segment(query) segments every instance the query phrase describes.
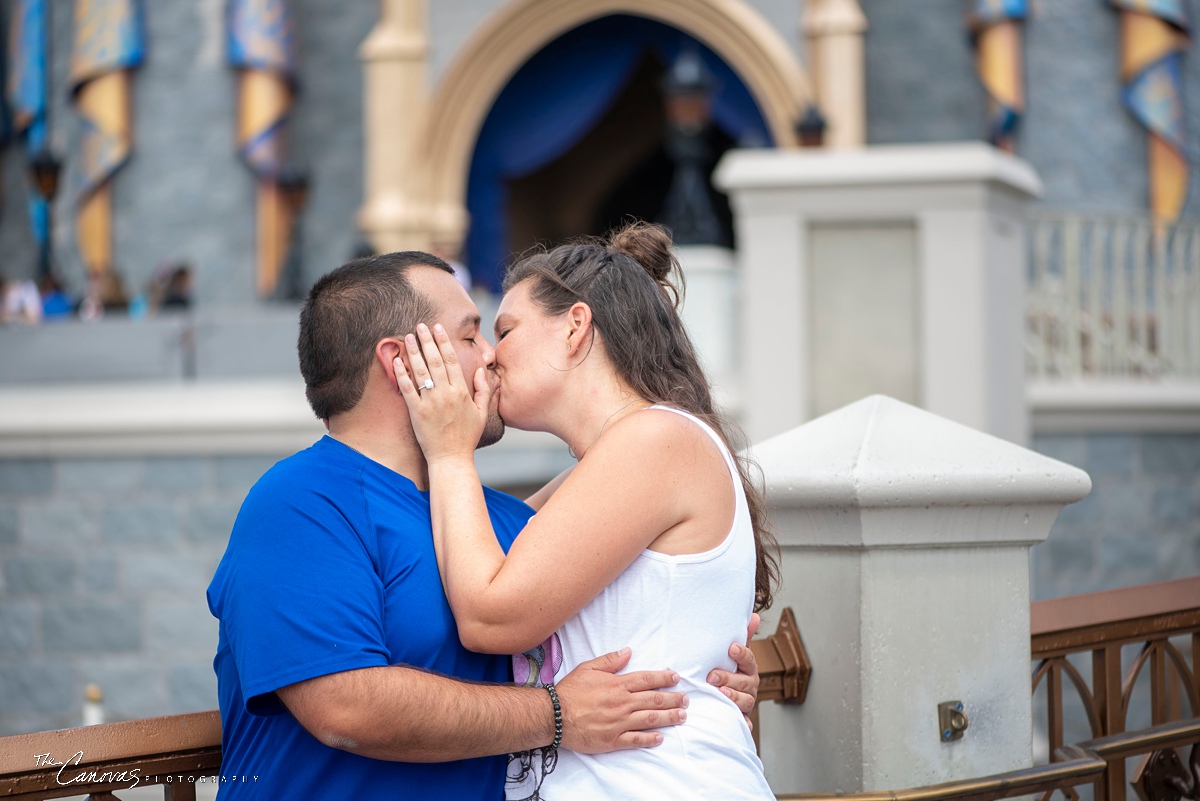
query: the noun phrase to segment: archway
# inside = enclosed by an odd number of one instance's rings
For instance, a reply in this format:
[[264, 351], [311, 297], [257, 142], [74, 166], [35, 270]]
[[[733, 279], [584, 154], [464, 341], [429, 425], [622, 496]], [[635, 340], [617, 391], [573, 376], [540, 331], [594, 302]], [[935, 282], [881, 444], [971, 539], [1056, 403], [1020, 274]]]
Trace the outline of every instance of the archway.
[[[615, 15], [586, 23], [549, 43], [520, 68], [498, 96], [477, 137], [468, 180], [467, 209], [472, 219], [464, 250], [476, 281], [495, 287], [508, 254], [541, 242], [600, 232], [630, 216], [659, 221], [675, 166], [666, 154], [663, 86], [667, 67], [686, 52], [701, 60], [712, 77], [712, 122], [708, 134], [709, 170], [724, 151], [735, 144], [764, 147], [773, 143], [763, 115], [740, 78], [716, 54], [682, 31], [643, 17]], [[719, 244], [732, 244], [732, 221], [723, 196], [709, 189], [716, 206], [725, 210]]]
[[468, 172], [475, 143], [485, 119], [500, 92], [522, 65], [557, 37], [594, 19], [619, 14], [648, 18], [683, 31], [708, 47], [739, 76], [760, 110], [772, 142], [782, 147], [795, 145], [794, 125], [812, 95], [807, 78], [797, 59], [777, 32], [743, 0], [595, 0], [584, 5], [574, 0], [516, 0], [491, 19], [462, 51], [444, 78], [432, 100], [420, 151], [425, 159], [429, 223], [433, 238], [461, 239], [467, 224], [465, 205]]

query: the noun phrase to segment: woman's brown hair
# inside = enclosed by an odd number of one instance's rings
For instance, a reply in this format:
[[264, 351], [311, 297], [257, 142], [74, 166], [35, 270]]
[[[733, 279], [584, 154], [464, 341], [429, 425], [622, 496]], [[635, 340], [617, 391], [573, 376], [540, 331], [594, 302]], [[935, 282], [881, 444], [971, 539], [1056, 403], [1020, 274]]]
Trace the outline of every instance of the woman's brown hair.
[[535, 281], [529, 296], [549, 315], [559, 315], [579, 301], [591, 307], [593, 323], [603, 337], [605, 350], [622, 380], [641, 397], [653, 403], [673, 406], [696, 416], [717, 431], [734, 457], [748, 504], [756, 542], [755, 612], [770, 607], [779, 572], [776, 540], [769, 530], [763, 493], [750, 476], [758, 467], [740, 452], [746, 443], [742, 431], [715, 408], [711, 389], [677, 309], [682, 298], [683, 277], [669, 234], [664, 227], [637, 221], [610, 233], [606, 238], [581, 240], [523, 257], [507, 271], [503, 291], [529, 280]]

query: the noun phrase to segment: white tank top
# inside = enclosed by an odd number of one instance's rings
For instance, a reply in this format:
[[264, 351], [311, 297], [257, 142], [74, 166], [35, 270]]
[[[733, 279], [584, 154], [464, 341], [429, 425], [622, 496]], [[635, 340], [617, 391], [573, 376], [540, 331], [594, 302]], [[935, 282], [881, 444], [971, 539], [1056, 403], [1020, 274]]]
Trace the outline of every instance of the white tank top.
[[505, 797], [511, 800], [538, 798], [550, 801], [596, 798], [627, 799], [774, 799], [743, 716], [734, 703], [706, 681], [712, 668], [737, 669], [727, 650], [732, 642], [743, 642], [754, 602], [756, 549], [749, 511], [736, 465], [724, 443], [712, 429], [694, 416], [670, 407], [653, 406], [691, 419], [714, 440], [728, 465], [735, 490], [735, 515], [730, 532], [717, 547], [699, 554], [670, 555], [645, 549], [624, 572], [538, 649], [513, 657], [516, 682], [540, 685], [552, 676], [557, 682], [581, 663], [629, 645], [633, 658], [623, 672], [668, 668], [680, 674], [680, 683], [671, 689], [689, 694], [686, 723], [661, 730], [665, 742], [654, 748], [622, 751], [593, 756], [560, 749], [558, 753], [540, 750], [512, 757]]

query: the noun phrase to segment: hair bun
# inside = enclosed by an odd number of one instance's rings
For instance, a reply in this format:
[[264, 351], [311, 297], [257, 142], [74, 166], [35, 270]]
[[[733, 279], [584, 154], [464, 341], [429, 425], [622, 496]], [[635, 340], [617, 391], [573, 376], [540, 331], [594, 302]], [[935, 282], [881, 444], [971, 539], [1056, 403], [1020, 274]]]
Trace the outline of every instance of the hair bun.
[[681, 299], [683, 282], [682, 271], [674, 252], [674, 244], [667, 229], [661, 225], [639, 221], [635, 221], [611, 232], [607, 239], [608, 248], [612, 251], [629, 257], [638, 263], [658, 284], [676, 307]]

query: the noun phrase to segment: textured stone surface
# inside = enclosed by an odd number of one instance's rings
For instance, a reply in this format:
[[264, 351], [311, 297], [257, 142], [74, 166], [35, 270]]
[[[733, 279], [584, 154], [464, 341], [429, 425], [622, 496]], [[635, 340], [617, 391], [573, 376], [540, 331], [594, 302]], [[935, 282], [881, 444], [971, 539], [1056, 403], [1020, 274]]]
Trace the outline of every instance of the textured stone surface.
[[983, 139], [985, 116], [985, 95], [974, 73], [973, 58], [963, 26], [963, 4], [957, 0], [864, 0], [861, 4], [870, 25], [866, 38], [867, 143], [882, 144]]
[[1152, 506], [1152, 512], [1155, 519], [1161, 521], [1184, 521], [1195, 520], [1197, 516], [1197, 490], [1195, 485], [1188, 487], [1163, 487], [1154, 491]]
[[194, 540], [224, 545], [228, 539], [241, 504], [233, 501], [219, 501], [193, 505], [188, 512], [187, 536]]
[[95, 510], [63, 499], [53, 503], [31, 505], [26, 509], [24, 527], [21, 538], [27, 543], [40, 546], [51, 545], [64, 545], [68, 546], [93, 541], [97, 535], [97, 514]]
[[1088, 438], [1084, 435], [1049, 435], [1037, 437], [1035, 448], [1040, 453], [1063, 462], [1087, 470]]
[[54, 474], [52, 463], [48, 460], [26, 459], [0, 460], [0, 493], [12, 493], [24, 495], [44, 494], [53, 490]]
[[16, 543], [18, 538], [18, 531], [19, 519], [17, 509], [0, 507], [0, 545], [10, 545]]
[[16, 595], [56, 595], [73, 592], [77, 567], [75, 559], [70, 557], [41, 555], [20, 557], [11, 557], [4, 560], [4, 574], [8, 593]]
[[60, 461], [58, 465], [58, 487], [60, 491], [75, 492], [116, 492], [132, 490], [138, 485], [142, 467], [141, 461], [133, 459], [80, 459]]
[[1063, 509], [1047, 542], [1031, 550], [1034, 598], [1045, 598], [1200, 575], [1200, 438], [1191, 434], [1108, 434], [1036, 436], [1032, 447], [1048, 455], [1081, 464], [1092, 473], [1094, 485], [1090, 497]]
[[98, 661], [84, 664], [81, 669], [82, 688], [89, 683], [97, 684], [103, 694], [103, 703], [106, 722], [153, 716], [163, 710], [165, 682], [161, 670], [152, 664], [143, 662], [132, 663], [123, 658], [117, 662]]
[[171, 712], [175, 714], [216, 709], [218, 704], [216, 678], [211, 664], [197, 663], [185, 665], [178, 665], [170, 669], [168, 683]]
[[[216, 650], [218, 635], [218, 621], [209, 613], [204, 593], [190, 593], [178, 600], [165, 600], [154, 603], [148, 610], [148, 647], [153, 652], [178, 655], [188, 653], [212, 656]], [[211, 673], [211, 661], [209, 667]]]
[[1096, 434], [1087, 438], [1088, 456], [1085, 468], [1093, 477], [1104, 475], [1126, 476], [1132, 474], [1136, 468], [1135, 454], [1136, 437], [1129, 435]]
[[46, 651], [80, 653], [129, 652], [138, 650], [142, 643], [142, 609], [140, 604], [131, 602], [47, 602], [43, 606], [43, 634]]
[[6, 713], [65, 713], [75, 708], [73, 667], [65, 662], [57, 661], [52, 663], [38, 662], [0, 665], [0, 708]]
[[236, 491], [244, 494], [266, 471], [278, 461], [278, 457], [272, 456], [233, 456], [216, 458], [216, 484], [219, 489]]
[[121, 504], [105, 508], [102, 518], [102, 527], [103, 537], [106, 542], [151, 545], [168, 545], [180, 539], [181, 534], [178, 510], [171, 506], [156, 504]]
[[118, 567], [116, 558], [107, 554], [89, 554], [84, 558], [80, 567], [80, 581], [83, 592], [87, 594], [91, 594], [111, 591], [117, 587], [118, 579]]
[[[1038, 4], [1030, 23], [1026, 27], [1028, 112], [1018, 139], [1018, 154], [1035, 165], [1046, 187], [1042, 203], [1047, 206], [1140, 213], [1146, 209], [1145, 134], [1121, 104], [1117, 70], [1119, 14], [1091, 0], [1054, 0]], [[1064, 46], [1070, 46], [1069, 56], [1064, 53]]]
[[37, 634], [37, 605], [31, 601], [18, 601], [9, 599], [0, 605], [0, 654], [10, 655], [28, 653], [35, 647]]
[[1184, 473], [1200, 473], [1200, 434], [1150, 434], [1142, 438], [1142, 460], [1147, 473], [1162, 473], [1178, 475]]
[[130, 553], [121, 557], [123, 584], [125, 589], [142, 597], [163, 595], [203, 597], [205, 589], [211, 577], [207, 559], [189, 554]]
[[211, 459], [199, 457], [153, 457], [146, 459], [141, 485], [147, 490], [176, 491], [196, 494], [212, 485]]

